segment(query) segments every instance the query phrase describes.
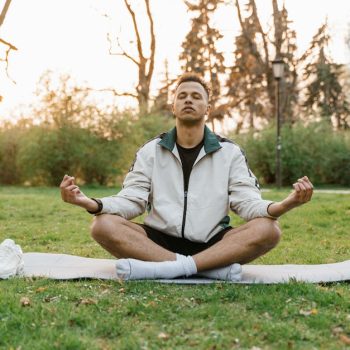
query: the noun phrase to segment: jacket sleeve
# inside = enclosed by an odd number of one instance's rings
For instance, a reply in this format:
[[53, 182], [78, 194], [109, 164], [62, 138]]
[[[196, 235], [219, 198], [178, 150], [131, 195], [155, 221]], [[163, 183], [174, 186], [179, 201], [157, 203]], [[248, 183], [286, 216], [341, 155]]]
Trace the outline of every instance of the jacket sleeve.
[[260, 217], [264, 217], [275, 218], [268, 214], [267, 208], [273, 201], [262, 200], [258, 182], [256, 178], [249, 168], [247, 162], [246, 158], [242, 150], [236, 145], [237, 149], [231, 163], [229, 181], [229, 194], [230, 208], [243, 219], [247, 221]]
[[103, 206], [101, 213], [115, 214], [129, 220], [144, 213], [146, 209], [151, 186], [151, 178], [153, 163], [153, 154], [149, 144], [139, 150], [136, 154], [136, 158], [123, 183], [122, 190], [117, 195], [101, 198]]

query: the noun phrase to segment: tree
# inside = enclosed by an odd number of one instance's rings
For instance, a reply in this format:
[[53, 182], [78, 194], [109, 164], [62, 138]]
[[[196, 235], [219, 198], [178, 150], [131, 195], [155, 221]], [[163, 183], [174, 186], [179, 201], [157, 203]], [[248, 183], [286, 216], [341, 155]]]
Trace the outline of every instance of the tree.
[[222, 34], [216, 29], [211, 26], [210, 21], [211, 16], [224, 0], [198, 0], [194, 2], [184, 1], [189, 11], [195, 13], [195, 17], [192, 20], [191, 28], [182, 45], [183, 51], [180, 55], [180, 59], [183, 63], [182, 67], [183, 71], [190, 72], [195, 72], [208, 79], [210, 83], [211, 93], [211, 97], [210, 102], [212, 107], [209, 117], [214, 131], [214, 119], [222, 119], [226, 109], [218, 105], [220, 98], [221, 91], [220, 76], [225, 73], [224, 59], [223, 54], [216, 49], [216, 42], [222, 38]]
[[304, 74], [305, 80], [309, 82], [306, 88], [306, 98], [303, 104], [307, 112], [316, 115], [320, 114], [321, 118], [325, 119], [332, 125], [332, 117], [337, 128], [350, 128], [350, 112], [349, 103], [343, 90], [341, 81], [344, 69], [344, 65], [340, 64], [335, 64], [326, 53], [330, 38], [328, 31], [328, 26], [326, 21], [318, 30], [312, 40], [309, 48], [306, 53], [310, 61], [305, 66]]
[[161, 86], [156, 97], [154, 99], [154, 103], [152, 107], [152, 112], [161, 113], [170, 117], [171, 116], [173, 115], [171, 107], [171, 104], [169, 103], [170, 99], [170, 95], [171, 93], [170, 88], [176, 83], [176, 79], [171, 79], [169, 73], [168, 67], [168, 63], [167, 58], [164, 63], [164, 77], [161, 81]]
[[243, 16], [239, 0], [234, 0], [241, 29], [241, 34], [235, 38], [235, 60], [230, 69], [229, 79], [226, 84], [229, 88], [228, 93], [231, 107], [248, 115], [248, 126], [255, 127], [254, 120], [259, 116], [266, 120], [271, 120], [275, 114], [275, 84], [271, 65], [271, 61], [276, 57], [284, 59], [286, 66], [286, 70], [281, 91], [282, 103], [282, 114], [285, 120], [294, 121], [294, 107], [297, 101], [298, 92], [297, 85], [297, 66], [299, 62], [296, 56], [296, 32], [291, 29], [287, 11], [284, 5], [280, 10], [276, 0], [272, 0], [273, 16], [272, 34], [263, 30], [258, 14], [255, 0], [249, 0], [246, 6], [246, 17]]
[[[8, 61], [9, 55], [12, 50], [17, 50], [17, 48], [9, 42], [1, 38], [0, 39], [0, 44], [4, 45], [6, 47], [5, 56], [0, 58], [0, 62], [5, 62], [5, 69], [7, 77], [12, 80], [9, 75], [8, 72]], [[6, 0], [0, 15], [0, 29], [1, 27], [7, 14], [7, 12], [11, 3], [11, 0]], [[2, 100], [2, 96], [0, 94], [0, 101]]]
[[134, 63], [138, 70], [138, 83], [136, 87], [135, 92], [131, 93], [127, 92], [121, 93], [114, 91], [115, 95], [120, 96], [129, 96], [137, 99], [140, 113], [142, 116], [148, 112], [150, 96], [150, 86], [153, 74], [154, 68], [156, 46], [156, 42], [153, 18], [151, 13], [149, 0], [144, 0], [147, 16], [149, 23], [149, 32], [151, 40], [150, 43], [150, 52], [148, 58], [143, 46], [138, 21], [137, 23], [136, 14], [132, 8], [128, 0], [124, 0], [124, 3], [130, 15], [133, 25], [134, 32], [136, 39], [136, 46], [138, 54], [138, 57], [136, 58], [125, 50], [122, 47], [118, 37], [117, 39], [118, 52], [112, 52], [112, 40], [109, 34], [107, 37], [110, 43], [110, 54], [115, 55], [122, 56]]

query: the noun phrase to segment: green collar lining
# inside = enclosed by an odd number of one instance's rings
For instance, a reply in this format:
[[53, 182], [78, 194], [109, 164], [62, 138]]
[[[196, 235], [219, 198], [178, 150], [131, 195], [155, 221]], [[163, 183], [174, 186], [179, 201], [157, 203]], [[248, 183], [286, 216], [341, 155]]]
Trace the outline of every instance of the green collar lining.
[[[206, 153], [206, 154], [214, 152], [222, 147], [217, 139], [216, 135], [212, 132], [210, 130], [207, 126], [205, 126], [204, 131], [204, 149]], [[172, 128], [169, 132], [165, 134], [161, 141], [158, 144], [162, 146], [172, 152], [174, 148], [176, 140], [176, 127]]]

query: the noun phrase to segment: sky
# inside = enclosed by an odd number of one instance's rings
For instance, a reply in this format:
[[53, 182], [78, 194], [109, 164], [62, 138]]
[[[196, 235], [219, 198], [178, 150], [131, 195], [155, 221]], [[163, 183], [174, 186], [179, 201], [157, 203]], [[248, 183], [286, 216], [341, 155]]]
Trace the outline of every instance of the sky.
[[[125, 50], [136, 56], [133, 46], [133, 32], [132, 23], [122, 0], [12, 0], [7, 16], [0, 30], [0, 37], [16, 46], [19, 51], [12, 51], [9, 60], [9, 73], [15, 84], [4, 74], [4, 66], [0, 64], [0, 93], [3, 97], [0, 107], [0, 119], [18, 115], [22, 105], [35, 101], [35, 87], [41, 75], [49, 69], [58, 73], [70, 73], [77, 82], [86, 82], [89, 86], [97, 89], [106, 88], [113, 88], [119, 91], [131, 91], [137, 80], [137, 70], [135, 65], [123, 57], [109, 54], [108, 32], [112, 37], [118, 35]], [[300, 53], [306, 49], [319, 26], [328, 18], [332, 39], [330, 51], [333, 58], [339, 63], [350, 64], [350, 53], [345, 44], [345, 35], [349, 32], [350, 14], [350, 0], [284, 0], [292, 22], [291, 26], [297, 31], [297, 41]], [[189, 30], [191, 14], [186, 12], [186, 7], [182, 0], [151, 0], [151, 10], [154, 18], [157, 43], [156, 65], [152, 88], [155, 91], [164, 73], [164, 60], [168, 59], [170, 75], [174, 77], [181, 72], [178, 58], [181, 48], [181, 44]], [[233, 39], [239, 30], [235, 8], [231, 5], [216, 13], [213, 23], [224, 35], [225, 39], [219, 42], [218, 49], [224, 52], [228, 62], [231, 57]], [[143, 0], [129, 0], [133, 7], [140, 16], [141, 34], [146, 49], [148, 41], [147, 21], [142, 20]], [[269, 22], [272, 12], [270, 0], [256, 0], [263, 24]], [[120, 99], [120, 106], [132, 105], [134, 101]], [[1, 9], [6, 0], [0, 0]]]

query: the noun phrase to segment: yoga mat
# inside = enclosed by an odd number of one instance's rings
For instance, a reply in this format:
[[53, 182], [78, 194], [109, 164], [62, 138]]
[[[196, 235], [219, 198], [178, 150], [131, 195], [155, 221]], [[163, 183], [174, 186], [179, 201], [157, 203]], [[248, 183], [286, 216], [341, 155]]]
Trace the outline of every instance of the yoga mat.
[[[117, 260], [113, 259], [98, 259], [62, 254], [38, 253], [23, 253], [24, 265], [24, 277], [44, 277], [54, 279], [74, 279], [85, 278], [108, 279], [117, 279], [115, 267]], [[329, 264], [309, 265], [242, 265], [242, 281], [232, 283], [249, 284], [266, 284], [287, 283], [291, 281], [296, 281], [314, 283], [329, 282], [346, 281], [350, 280], [350, 260], [342, 262]], [[223, 282], [204, 278], [195, 278], [182, 278], [167, 280], [155, 280], [158, 282], [165, 283], [188, 284], [203, 284]]]

